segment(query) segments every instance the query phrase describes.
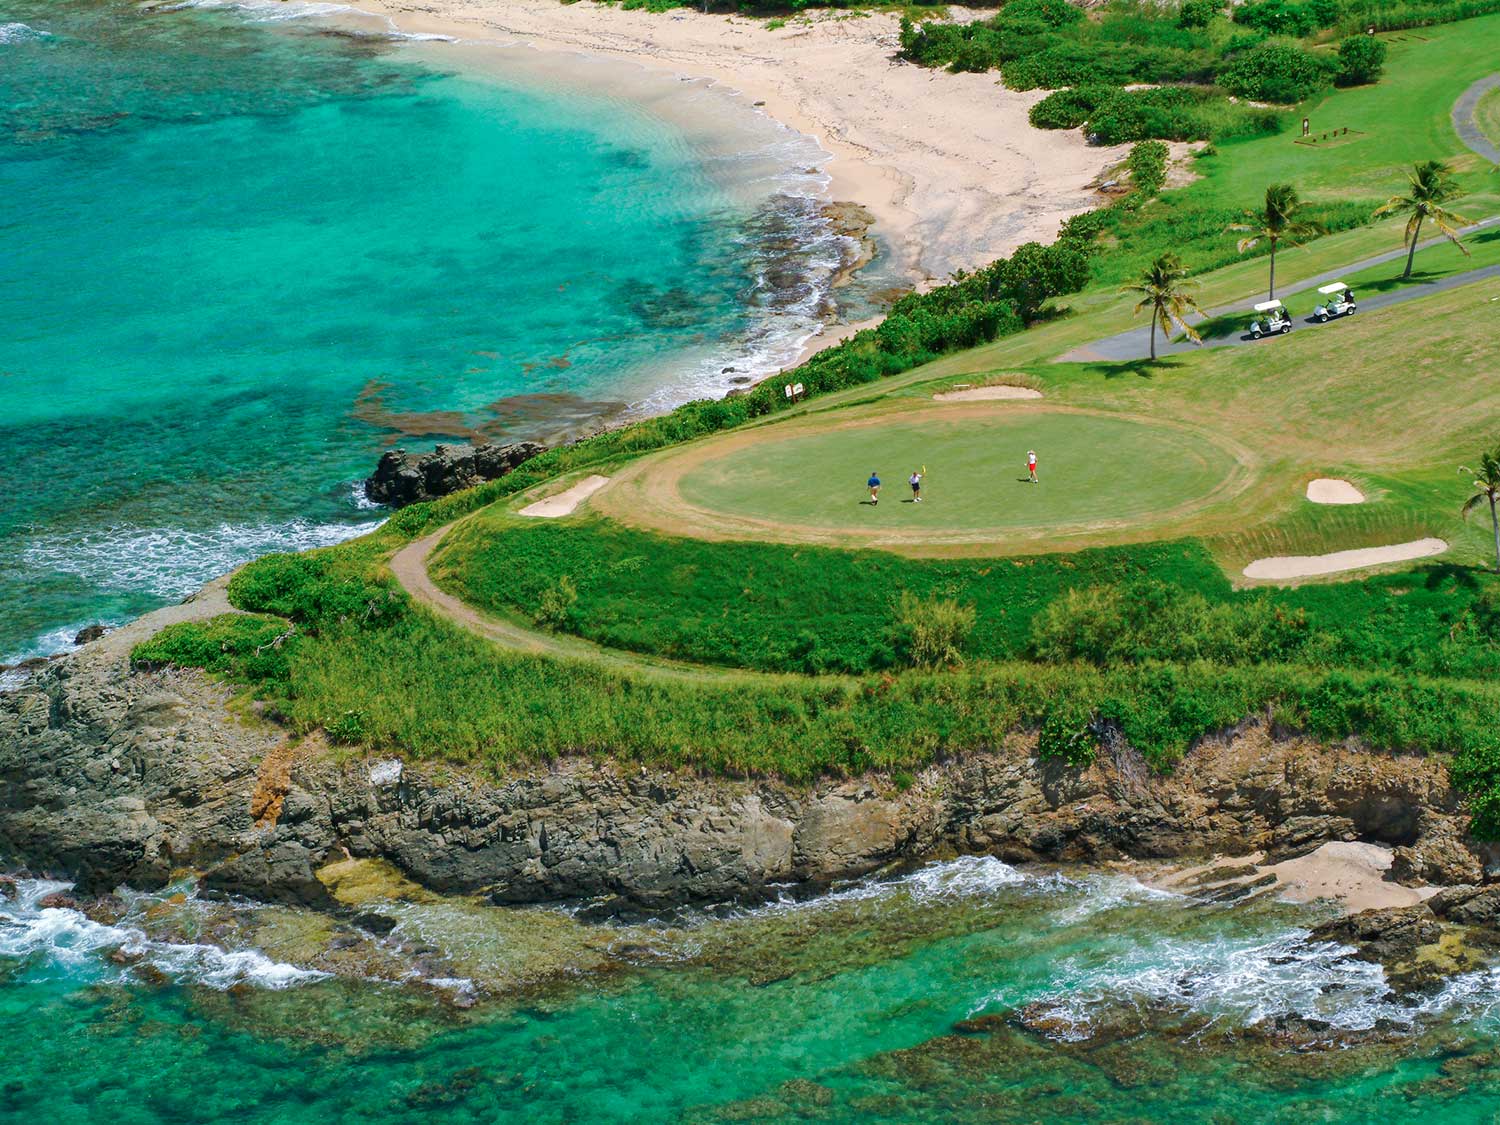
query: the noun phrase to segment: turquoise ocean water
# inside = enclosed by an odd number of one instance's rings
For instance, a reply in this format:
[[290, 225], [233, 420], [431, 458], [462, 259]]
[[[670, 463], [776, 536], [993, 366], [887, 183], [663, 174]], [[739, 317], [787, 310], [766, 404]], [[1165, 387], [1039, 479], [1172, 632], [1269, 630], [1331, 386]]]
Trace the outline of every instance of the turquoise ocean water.
[[456, 438], [549, 436], [728, 389], [731, 379], [777, 368], [818, 324], [844, 246], [818, 214], [822, 151], [725, 94], [625, 65], [561, 68], [527, 48], [408, 41], [338, 5], [255, 0], [150, 6], [123, 0], [0, 0], [0, 440], [11, 475], [0, 501], [0, 661], [55, 650], [84, 622], [126, 620], [259, 553], [331, 542], [373, 522], [352, 489], [386, 446]]
[[[290, 911], [264, 921], [263, 939], [302, 967], [256, 952], [155, 933], [166, 911], [221, 933], [204, 904], [141, 900], [128, 920], [107, 926], [35, 901], [48, 884], [24, 884], [19, 900], [0, 906], [0, 1120], [76, 1122], [627, 1122], [648, 1121], [1111, 1122], [1490, 1122], [1500, 1110], [1500, 1055], [1495, 1038], [1500, 982], [1492, 972], [1468, 974], [1416, 1004], [1386, 998], [1380, 969], [1306, 940], [1315, 909], [1270, 903], [1206, 907], [1109, 874], [1020, 872], [992, 859], [961, 859], [808, 901], [633, 925], [588, 925], [559, 913], [479, 905], [374, 906], [399, 923], [385, 943], [419, 939], [424, 959], [455, 957], [468, 977], [421, 982], [431, 966], [412, 968], [406, 984], [319, 977], [314, 953], [292, 954]], [[509, 982], [499, 995], [464, 1008], [446, 1001], [488, 977]], [[1280, 1039], [1287, 1014], [1323, 1021], [1312, 1042]], [[330, 943], [323, 933], [303, 942], [310, 951]], [[550, 982], [526, 986], [524, 966]]]

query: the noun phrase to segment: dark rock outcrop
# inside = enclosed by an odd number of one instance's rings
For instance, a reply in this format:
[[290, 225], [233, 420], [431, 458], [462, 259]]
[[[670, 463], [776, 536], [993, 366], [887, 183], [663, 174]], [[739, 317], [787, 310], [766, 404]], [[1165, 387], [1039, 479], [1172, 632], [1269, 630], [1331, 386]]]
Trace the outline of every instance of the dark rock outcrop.
[[[485, 892], [503, 903], [598, 898], [603, 910], [761, 896], [777, 883], [818, 887], [894, 864], [957, 851], [990, 853], [1010, 861], [1083, 861], [1305, 851], [1332, 839], [1361, 839], [1408, 849], [1429, 881], [1454, 884], [1482, 879], [1481, 855], [1465, 837], [1466, 816], [1440, 759], [1273, 738], [1257, 725], [1195, 749], [1169, 777], [1153, 775], [1127, 746], [1117, 745], [1086, 771], [1039, 760], [1030, 736], [998, 737], [992, 750], [928, 766], [903, 790], [878, 777], [825, 780], [805, 789], [770, 780], [728, 780], [591, 758], [568, 758], [501, 780], [436, 767], [333, 757], [314, 739], [293, 750], [277, 728], [227, 716], [224, 690], [192, 671], [131, 671], [132, 625], [39, 671], [22, 688], [0, 694], [0, 854], [37, 872], [75, 878], [84, 894], [120, 885], [157, 886], [182, 867], [202, 870], [209, 888], [266, 899], [316, 904], [322, 897], [318, 868], [343, 856], [382, 858], [433, 891]], [[1449, 912], [1490, 916], [1498, 905], [1478, 894], [1461, 901], [1455, 892]]]
[[73, 645], [80, 646], [90, 643], [105, 636], [108, 630], [106, 626], [100, 623], [93, 623], [80, 630], [73, 638]]
[[373, 474], [363, 484], [369, 501], [398, 507], [436, 498], [504, 476], [526, 461], [545, 451], [546, 447], [534, 442], [524, 441], [505, 445], [485, 444], [480, 445], [440, 444], [430, 453], [412, 454], [403, 449], [389, 450], [382, 455]]
[[1456, 974], [1478, 971], [1491, 962], [1500, 945], [1500, 885], [1449, 887], [1422, 903], [1402, 908], [1370, 910], [1326, 923], [1312, 931], [1313, 940], [1333, 941], [1354, 947], [1353, 957], [1382, 964], [1390, 987], [1402, 994], [1431, 992]]

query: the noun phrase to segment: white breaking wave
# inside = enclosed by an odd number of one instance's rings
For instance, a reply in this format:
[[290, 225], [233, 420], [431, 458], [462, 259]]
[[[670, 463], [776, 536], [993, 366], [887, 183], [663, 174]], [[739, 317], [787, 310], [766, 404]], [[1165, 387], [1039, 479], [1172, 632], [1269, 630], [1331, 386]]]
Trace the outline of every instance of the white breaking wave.
[[25, 23], [17, 22], [0, 23], [0, 45], [33, 41], [51, 37], [50, 33], [31, 27]]
[[[70, 652], [76, 647], [73, 643], [73, 639], [90, 621], [57, 628], [35, 638], [25, 648], [0, 658], [0, 664], [16, 664], [27, 660]], [[0, 674], [0, 690], [4, 690], [4, 677]]]
[[[1423, 1017], [1455, 1010], [1472, 1017], [1490, 1016], [1500, 1004], [1500, 968], [1454, 977], [1438, 994], [1405, 1002], [1390, 993], [1381, 965], [1352, 958], [1348, 947], [1329, 942], [1308, 942], [1309, 931], [1293, 930], [1269, 939], [1201, 938], [1190, 940], [1166, 939], [1131, 952], [1102, 967], [1085, 969], [1070, 961], [1060, 966], [1061, 988], [1040, 1003], [1049, 1016], [1064, 1028], [1057, 1036], [1074, 1041], [1090, 1038], [1096, 1013], [1123, 1004], [1176, 1007], [1246, 1027], [1286, 1013], [1324, 1022], [1339, 1031], [1364, 1031], [1382, 1022], [1409, 1027]], [[976, 1013], [1007, 999], [997, 994], [975, 1008]]]
[[328, 978], [329, 974], [277, 962], [254, 950], [228, 951], [208, 945], [153, 941], [137, 928], [96, 923], [75, 909], [37, 906], [46, 894], [68, 890], [70, 883], [38, 880], [20, 882], [15, 901], [0, 903], [0, 958], [38, 961], [44, 969], [53, 967], [69, 975], [86, 975], [98, 979], [130, 979], [130, 968], [118, 966], [106, 959], [106, 955], [119, 950], [129, 960], [151, 967], [178, 982], [197, 984], [221, 990], [241, 984], [279, 990]]
[[258, 556], [276, 552], [293, 552], [337, 544], [377, 528], [380, 522], [323, 524], [296, 520], [287, 523], [221, 524], [216, 528], [197, 530], [164, 527], [150, 528], [128, 526], [37, 536], [24, 545], [20, 556], [30, 565], [78, 577], [105, 591], [143, 592], [166, 599], [184, 597], [208, 581]]
[[847, 887], [811, 898], [795, 898], [787, 894], [773, 902], [735, 912], [740, 917], [752, 917], [789, 911], [819, 910], [846, 904], [890, 898], [897, 895], [905, 895], [919, 903], [929, 903], [991, 894], [1001, 889], [1027, 883], [1031, 878], [992, 856], [965, 856], [954, 860], [931, 863], [911, 873], [894, 878], [868, 878]]
[[430, 33], [413, 33], [401, 31], [392, 17], [379, 15], [349, 4], [322, 2], [315, 0], [182, 0], [165, 6], [160, 10], [229, 10], [241, 13], [253, 23], [276, 23], [304, 19], [327, 19], [343, 16], [358, 16], [379, 20], [386, 25], [380, 36], [396, 40], [454, 42], [456, 37]]
[[385, 506], [369, 500], [366, 494], [364, 483], [362, 480], [350, 483], [350, 501], [355, 510], [363, 512], [376, 511], [386, 511]]
[[296, 19], [328, 17], [356, 11], [353, 6], [340, 3], [317, 2], [313, 0], [179, 0], [179, 2], [162, 5], [159, 10], [170, 11], [193, 10], [228, 10], [242, 12], [254, 22], [279, 22]]

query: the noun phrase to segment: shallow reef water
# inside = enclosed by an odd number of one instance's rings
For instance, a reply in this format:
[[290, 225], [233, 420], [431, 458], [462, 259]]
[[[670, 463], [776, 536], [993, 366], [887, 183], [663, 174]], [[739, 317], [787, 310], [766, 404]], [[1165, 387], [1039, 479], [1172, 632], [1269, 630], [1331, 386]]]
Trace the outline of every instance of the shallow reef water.
[[1466, 974], [1412, 1001], [1390, 996], [1378, 968], [1307, 936], [1324, 909], [1265, 901], [1214, 905], [1156, 891], [1108, 870], [1023, 870], [973, 856], [862, 881], [810, 899], [693, 910], [643, 922], [589, 922], [575, 909], [496, 907], [480, 899], [442, 899], [389, 879], [344, 872], [341, 915], [200, 899], [189, 884], [77, 911], [38, 903], [56, 885], [29, 883], [0, 908], [0, 1033], [24, 1048], [0, 1056], [0, 1116], [17, 1121], [44, 1109], [53, 1120], [202, 1121], [242, 1117], [282, 1121], [1085, 1121], [1367, 1121], [1440, 1112], [1444, 1121], [1489, 1121], [1500, 1109], [1500, 1061], [1493, 1013], [1500, 982], [1489, 970]]
[[847, 242], [821, 214], [821, 149], [722, 93], [628, 67], [562, 65], [520, 46], [409, 41], [345, 5], [275, 0], [139, 3], [134, 0], [3, 0], [0, 4], [0, 299], [0, 437], [21, 483], [0, 499], [0, 663], [62, 649], [83, 623], [118, 622], [171, 600], [258, 554], [334, 543], [378, 521], [355, 487], [387, 446], [482, 438], [559, 438], [713, 393], [789, 362], [822, 321]]

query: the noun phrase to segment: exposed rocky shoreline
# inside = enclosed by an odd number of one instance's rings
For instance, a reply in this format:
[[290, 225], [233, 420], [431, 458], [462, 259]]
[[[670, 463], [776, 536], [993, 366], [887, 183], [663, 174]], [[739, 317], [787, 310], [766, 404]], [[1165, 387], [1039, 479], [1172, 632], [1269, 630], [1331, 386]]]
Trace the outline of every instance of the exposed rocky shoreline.
[[1198, 747], [1169, 778], [1153, 775], [1134, 751], [1120, 745], [1086, 771], [1039, 760], [1029, 735], [1001, 736], [991, 751], [931, 765], [903, 790], [881, 776], [826, 780], [802, 789], [771, 779], [730, 779], [644, 768], [600, 758], [571, 758], [499, 780], [444, 766], [336, 757], [316, 737], [294, 742], [277, 726], [227, 711], [228, 691], [195, 671], [132, 671], [129, 648], [166, 621], [225, 610], [221, 594], [210, 588], [197, 603], [153, 614], [40, 669], [22, 687], [0, 695], [0, 855], [38, 872], [77, 880], [81, 894], [106, 891], [120, 884], [154, 888], [186, 868], [202, 872], [205, 886], [267, 900], [317, 903], [326, 895], [317, 870], [347, 856], [385, 859], [431, 891], [485, 893], [501, 903], [596, 899], [601, 909], [653, 909], [695, 900], [755, 899], [786, 883], [818, 888], [893, 864], [956, 853], [985, 851], [1008, 861], [1095, 861], [1264, 853], [1272, 863], [1338, 839], [1376, 842], [1394, 848], [1391, 877], [1400, 883], [1453, 886], [1483, 883], [1490, 850], [1466, 838], [1467, 817], [1440, 760], [1275, 738], [1258, 724]]
[[389, 450], [382, 454], [372, 475], [363, 482], [367, 500], [395, 508], [441, 497], [503, 476], [546, 450], [546, 446], [531, 440], [507, 444], [439, 444], [430, 452], [414, 454], [402, 449]]

